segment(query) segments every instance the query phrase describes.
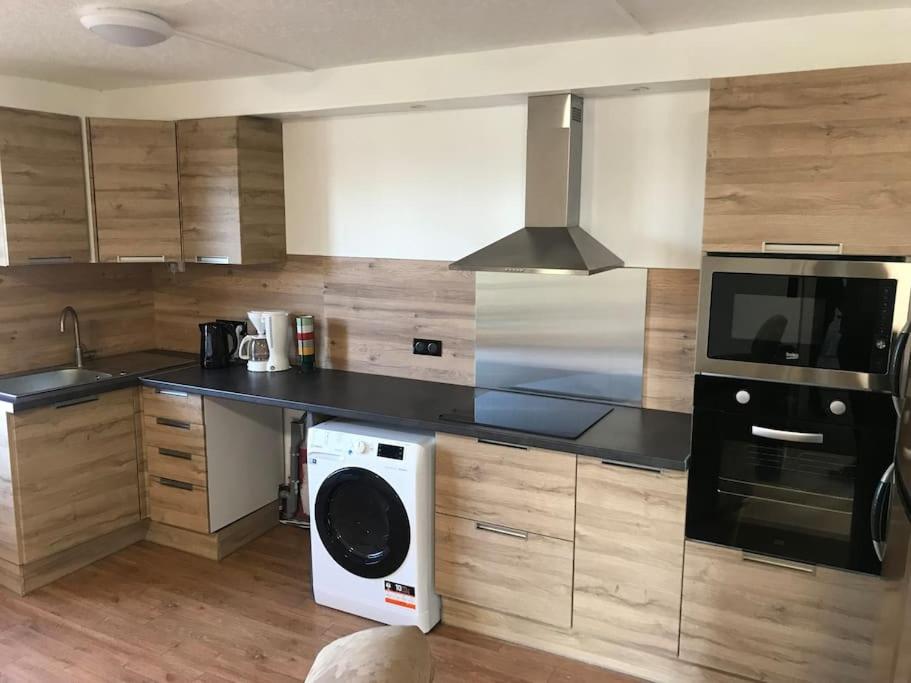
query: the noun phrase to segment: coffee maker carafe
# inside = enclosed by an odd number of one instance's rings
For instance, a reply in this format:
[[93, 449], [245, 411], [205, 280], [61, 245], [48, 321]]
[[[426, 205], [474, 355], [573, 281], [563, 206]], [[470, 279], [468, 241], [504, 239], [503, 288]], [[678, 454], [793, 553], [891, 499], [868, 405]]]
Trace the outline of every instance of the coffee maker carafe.
[[246, 336], [241, 342], [239, 349], [239, 357], [247, 361], [247, 370], [254, 372], [275, 372], [290, 369], [290, 363], [288, 358], [289, 346], [289, 328], [288, 311], [249, 311], [248, 316], [258, 334]]

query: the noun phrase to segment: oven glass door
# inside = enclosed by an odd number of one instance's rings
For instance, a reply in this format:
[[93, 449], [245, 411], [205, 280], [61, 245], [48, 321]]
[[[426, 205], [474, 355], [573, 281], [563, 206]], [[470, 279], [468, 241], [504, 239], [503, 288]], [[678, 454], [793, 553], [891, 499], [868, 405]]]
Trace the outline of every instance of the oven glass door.
[[897, 281], [892, 279], [827, 277], [800, 275], [716, 272], [712, 276], [707, 355], [712, 359], [836, 370], [884, 375], [888, 368]]
[[774, 424], [735, 414], [697, 409], [694, 418], [694, 442], [688, 498], [687, 537], [735, 547], [781, 558], [878, 574], [881, 566], [873, 550], [870, 525], [872, 497], [879, 478], [890, 463], [894, 429], [867, 429], [802, 420], [777, 419]]

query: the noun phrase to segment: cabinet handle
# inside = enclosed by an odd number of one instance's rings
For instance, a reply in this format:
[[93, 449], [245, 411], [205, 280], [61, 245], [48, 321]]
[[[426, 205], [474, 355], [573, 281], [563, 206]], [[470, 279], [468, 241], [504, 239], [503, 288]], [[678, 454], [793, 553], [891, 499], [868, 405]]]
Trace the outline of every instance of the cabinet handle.
[[762, 249], [763, 253], [783, 254], [791, 254], [795, 253], [808, 254], [833, 255], [842, 254], [843, 250], [843, 244], [839, 243], [825, 244], [827, 243], [787, 243], [765, 242], [762, 243]]
[[74, 260], [72, 256], [49, 256], [45, 257], [28, 257], [28, 262], [36, 264], [55, 264], [70, 263]]
[[196, 263], [205, 264], [220, 264], [225, 265], [230, 264], [230, 257], [224, 256], [197, 256], [195, 260]]
[[476, 522], [476, 529], [480, 531], [484, 531], [512, 537], [519, 538], [523, 540], [527, 540], [528, 536], [527, 532], [517, 530], [506, 527], [479, 522]]
[[190, 423], [178, 421], [173, 419], [163, 418], [160, 417], [155, 419], [158, 425], [170, 427], [185, 430], [190, 430], [191, 426]]
[[155, 393], [165, 396], [181, 398], [188, 398], [189, 394], [186, 392], [174, 390], [162, 389], [155, 389]]
[[751, 435], [763, 438], [794, 443], [822, 444], [825, 436], [821, 433], [809, 433], [788, 431], [769, 428], [753, 425], [751, 428]]
[[175, 480], [165, 478], [161, 477], [159, 480], [160, 484], [167, 487], [179, 489], [187, 491], [193, 491], [195, 487], [191, 484]]
[[54, 409], [59, 409], [80, 405], [100, 400], [97, 395], [96, 395], [69, 400], [54, 404]]
[[186, 460], [192, 460], [192, 455], [193, 454], [177, 450], [166, 448], [159, 448], [158, 451], [160, 455], [175, 458]]
[[492, 440], [478, 438], [477, 442], [481, 444], [493, 445], [495, 446], [511, 448], [521, 450], [528, 450], [528, 447], [516, 444]]
[[117, 263], [133, 263], [166, 262], [166, 258], [163, 254], [159, 256], [117, 256]]
[[627, 462], [611, 460], [609, 459], [600, 459], [601, 464], [611, 466], [615, 466], [638, 470], [657, 474], [661, 474], [662, 470], [656, 467]]
[[772, 557], [746, 551], [742, 551], [742, 560], [744, 561], [773, 566], [792, 570], [810, 574], [816, 574], [816, 566]]

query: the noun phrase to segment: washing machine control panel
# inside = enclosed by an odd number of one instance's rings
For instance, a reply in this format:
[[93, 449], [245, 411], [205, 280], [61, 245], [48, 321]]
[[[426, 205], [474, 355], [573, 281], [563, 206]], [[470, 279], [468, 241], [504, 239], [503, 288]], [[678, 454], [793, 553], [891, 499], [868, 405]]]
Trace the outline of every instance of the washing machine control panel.
[[317, 431], [313, 433], [309, 443], [309, 449], [329, 456], [358, 458], [375, 456], [395, 461], [405, 461], [405, 447], [400, 444], [385, 442], [379, 442], [368, 437], [360, 437], [342, 433]]

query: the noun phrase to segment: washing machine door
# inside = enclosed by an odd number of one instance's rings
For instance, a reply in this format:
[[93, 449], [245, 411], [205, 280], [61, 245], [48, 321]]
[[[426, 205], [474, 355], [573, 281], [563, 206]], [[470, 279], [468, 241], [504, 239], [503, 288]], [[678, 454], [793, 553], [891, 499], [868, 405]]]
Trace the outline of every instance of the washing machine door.
[[315, 523], [320, 539], [330, 556], [347, 571], [364, 578], [382, 578], [396, 571], [404, 561], [409, 551], [411, 533], [407, 512], [400, 498], [390, 485], [380, 476], [364, 468], [350, 467], [339, 470], [328, 477], [319, 488], [314, 505]]

